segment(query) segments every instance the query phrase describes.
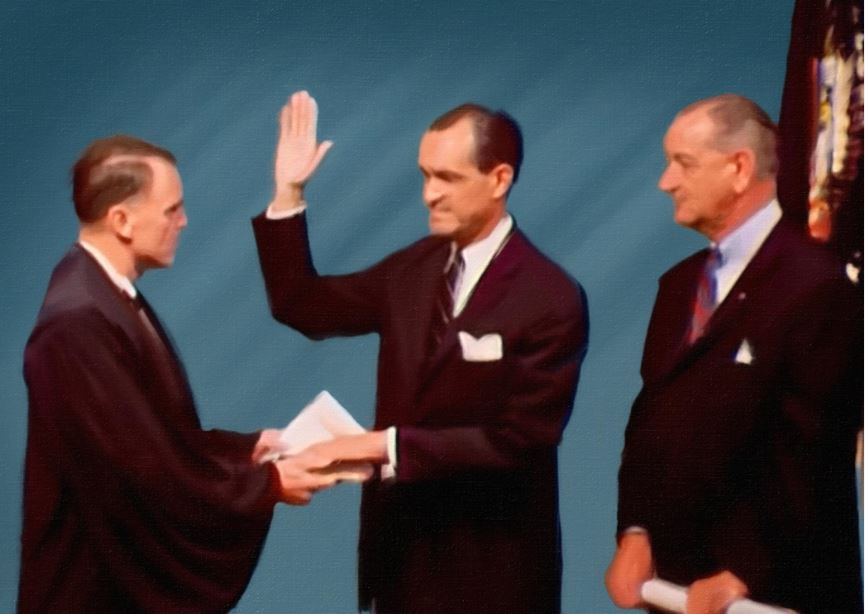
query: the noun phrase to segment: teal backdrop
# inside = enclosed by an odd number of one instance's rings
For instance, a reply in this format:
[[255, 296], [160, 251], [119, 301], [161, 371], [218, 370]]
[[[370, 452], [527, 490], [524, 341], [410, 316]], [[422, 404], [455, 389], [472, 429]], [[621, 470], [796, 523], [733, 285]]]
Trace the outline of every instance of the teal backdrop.
[[[777, 119], [793, 1], [748, 0], [416, 2], [412, 1], [139, 2], [6, 0], [0, 6], [0, 177], [2, 185], [0, 353], [0, 611], [12, 611], [17, 589], [22, 471], [27, 405], [20, 360], [52, 267], [75, 239], [77, 226], [69, 196], [68, 169], [90, 139], [123, 132], [150, 140], [175, 151], [184, 180], [189, 220], [173, 269], [148, 273], [139, 284], [168, 325], [185, 360], [204, 424], [241, 430], [283, 425], [322, 388], [331, 391], [362, 423], [371, 424], [377, 337], [311, 342], [270, 319], [248, 220], [269, 202], [277, 111], [294, 89], [308, 89], [320, 102], [320, 134], [336, 143], [307, 191], [313, 248], [320, 271], [345, 272], [366, 266], [427, 232], [415, 148], [426, 125], [440, 113], [466, 100], [504, 108], [522, 122], [526, 143], [525, 165], [510, 208], [526, 234], [584, 285], [591, 305], [591, 341], [575, 408], [560, 450], [565, 612], [615, 613], [603, 589], [602, 575], [613, 551], [617, 466], [629, 406], [639, 387], [638, 365], [657, 278], [667, 267], [704, 244], [699, 236], [672, 224], [670, 201], [655, 185], [664, 163], [660, 139], [676, 110], [695, 99], [727, 91], [750, 95]], [[355, 612], [355, 556], [359, 488], [345, 486], [320, 494], [308, 508], [279, 507], [263, 556], [237, 612], [337, 614]]]

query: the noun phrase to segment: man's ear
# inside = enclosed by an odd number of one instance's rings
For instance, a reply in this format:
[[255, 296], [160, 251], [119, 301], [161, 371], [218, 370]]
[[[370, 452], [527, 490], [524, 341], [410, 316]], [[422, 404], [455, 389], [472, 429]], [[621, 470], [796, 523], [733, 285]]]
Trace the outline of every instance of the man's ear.
[[109, 207], [106, 217], [106, 223], [112, 232], [122, 240], [127, 242], [131, 241], [133, 227], [132, 214], [128, 206], [125, 201]]
[[499, 163], [489, 173], [493, 183], [493, 197], [497, 199], [505, 197], [513, 182], [514, 170], [510, 164], [504, 163]]
[[746, 148], [737, 151], [732, 154], [732, 162], [735, 166], [733, 184], [734, 191], [738, 194], [743, 193], [750, 185], [755, 177], [756, 171], [756, 156], [752, 150]]

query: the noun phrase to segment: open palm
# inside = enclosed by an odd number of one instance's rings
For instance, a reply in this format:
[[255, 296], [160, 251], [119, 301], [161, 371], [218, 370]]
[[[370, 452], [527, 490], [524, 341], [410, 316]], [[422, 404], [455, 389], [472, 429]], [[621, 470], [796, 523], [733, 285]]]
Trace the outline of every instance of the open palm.
[[331, 146], [332, 141], [317, 142], [317, 103], [305, 90], [293, 94], [288, 102], [282, 109], [280, 115], [280, 129], [275, 162], [275, 178], [277, 195], [284, 190], [301, 187], [308, 181]]

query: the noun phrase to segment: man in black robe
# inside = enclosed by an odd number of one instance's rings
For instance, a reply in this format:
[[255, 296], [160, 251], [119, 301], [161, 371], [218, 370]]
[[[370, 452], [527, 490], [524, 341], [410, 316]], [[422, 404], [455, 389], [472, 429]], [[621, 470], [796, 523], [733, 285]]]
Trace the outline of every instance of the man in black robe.
[[331, 485], [334, 477], [313, 471], [330, 462], [311, 452], [272, 463], [256, 462], [269, 450], [277, 431], [246, 434], [202, 429], [183, 367], [155, 313], [132, 284], [145, 270], [171, 266], [180, 232], [186, 224], [181, 182], [171, 153], [135, 138], [117, 136], [93, 142], [73, 169], [73, 197], [80, 224], [79, 239], [54, 270], [37, 322], [25, 349], [24, 372], [29, 394], [29, 420], [24, 482], [22, 553], [18, 606], [19, 612], [223, 612], [237, 604], [258, 559], [276, 501], [305, 504], [314, 491]]

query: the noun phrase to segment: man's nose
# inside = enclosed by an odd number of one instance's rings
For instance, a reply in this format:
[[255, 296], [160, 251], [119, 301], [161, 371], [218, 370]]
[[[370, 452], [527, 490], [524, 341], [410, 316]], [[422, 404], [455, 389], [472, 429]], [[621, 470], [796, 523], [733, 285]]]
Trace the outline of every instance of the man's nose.
[[675, 188], [677, 180], [675, 176], [675, 172], [668, 165], [664, 170], [659, 179], [657, 184], [659, 189], [665, 192], [669, 192]]
[[431, 179], [424, 182], [423, 189], [423, 199], [427, 206], [430, 207], [434, 205], [439, 198], [441, 198], [441, 191], [438, 187], [438, 182]]

